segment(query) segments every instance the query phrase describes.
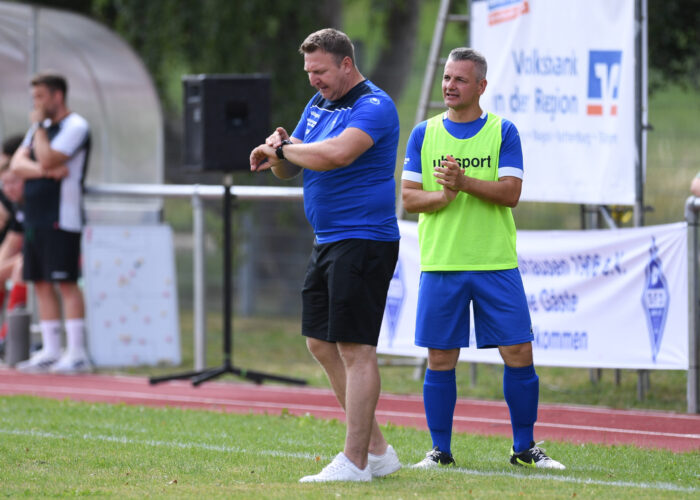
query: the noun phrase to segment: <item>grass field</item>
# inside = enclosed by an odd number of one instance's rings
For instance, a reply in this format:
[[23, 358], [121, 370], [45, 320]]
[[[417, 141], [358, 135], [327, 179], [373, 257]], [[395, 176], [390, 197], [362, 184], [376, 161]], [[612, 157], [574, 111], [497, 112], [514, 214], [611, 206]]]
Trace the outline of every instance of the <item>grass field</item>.
[[[169, 498], [364, 498], [600, 498], [621, 499], [697, 498], [700, 487], [697, 454], [642, 450], [631, 447], [607, 447], [548, 442], [543, 445], [551, 456], [567, 465], [566, 471], [538, 471], [516, 468], [508, 464], [509, 439], [456, 434], [452, 448], [459, 468], [434, 471], [418, 471], [405, 468], [394, 475], [365, 484], [298, 484], [299, 477], [319, 471], [342, 447], [345, 426], [336, 421], [323, 421], [311, 417], [240, 415], [201, 411], [82, 403], [17, 397], [0, 397], [0, 496], [34, 498], [61, 497]], [[428, 433], [387, 424], [383, 430], [405, 465], [421, 460], [429, 444]]]

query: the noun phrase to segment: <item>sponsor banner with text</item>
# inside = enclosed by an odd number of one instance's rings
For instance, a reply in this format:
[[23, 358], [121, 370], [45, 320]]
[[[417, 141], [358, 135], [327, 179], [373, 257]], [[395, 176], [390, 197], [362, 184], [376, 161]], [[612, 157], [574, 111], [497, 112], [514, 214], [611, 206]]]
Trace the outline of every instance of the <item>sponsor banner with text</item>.
[[519, 130], [522, 141], [526, 182], [523, 187], [522, 201], [604, 204], [635, 204], [635, 176], [638, 153], [635, 138], [635, 0], [580, 0], [572, 1], [550, 0], [485, 0], [472, 2], [471, 23], [471, 46], [484, 54], [488, 62], [487, 87], [481, 101], [482, 107], [512, 121]]
[[[534, 336], [533, 349], [536, 364], [547, 366], [641, 369], [688, 369], [688, 286], [687, 227], [685, 222], [665, 225], [615, 230], [576, 231], [518, 231], [519, 266], [530, 308]], [[389, 290], [378, 353], [425, 357], [427, 351], [413, 344], [419, 279], [420, 275], [417, 224], [410, 221], [400, 221], [401, 239], [400, 258]], [[460, 361], [501, 363], [497, 349], [479, 350], [472, 347], [461, 350]], [[472, 320], [470, 345], [475, 346]]]

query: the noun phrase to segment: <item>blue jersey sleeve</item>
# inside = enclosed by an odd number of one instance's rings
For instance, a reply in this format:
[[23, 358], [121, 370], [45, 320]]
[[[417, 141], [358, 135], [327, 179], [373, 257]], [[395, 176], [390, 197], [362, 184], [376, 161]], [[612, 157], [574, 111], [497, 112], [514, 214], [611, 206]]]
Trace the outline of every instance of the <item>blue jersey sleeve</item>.
[[392, 102], [388, 99], [376, 94], [369, 94], [359, 99], [353, 107], [351, 114], [347, 123], [346, 128], [357, 128], [368, 134], [372, 139], [376, 145], [381, 138], [395, 131], [397, 127], [397, 123], [386, 117], [396, 114], [395, 108]]
[[522, 148], [519, 133], [515, 125], [508, 120], [502, 118], [502, 138], [501, 149], [499, 157], [499, 177], [511, 176], [523, 179], [523, 159]]
[[414, 127], [409, 137], [407, 144], [402, 175], [402, 179], [422, 183], [422, 174], [421, 153], [422, 145], [424, 140], [427, 123], [427, 121], [423, 121]]

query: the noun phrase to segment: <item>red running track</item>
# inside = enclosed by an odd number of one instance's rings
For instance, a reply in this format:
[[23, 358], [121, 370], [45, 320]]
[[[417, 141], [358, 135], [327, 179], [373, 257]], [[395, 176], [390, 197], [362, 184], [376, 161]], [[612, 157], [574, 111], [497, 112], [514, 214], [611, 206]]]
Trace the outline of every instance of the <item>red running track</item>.
[[[317, 417], [344, 420], [344, 414], [329, 389], [235, 383], [207, 382], [195, 388], [189, 381], [174, 381], [152, 385], [143, 377], [92, 375], [68, 376], [41, 374], [24, 374], [8, 369], [0, 369], [0, 395], [14, 395], [21, 394], [60, 399], [67, 398], [80, 401], [207, 409], [229, 412], [279, 414], [284, 410], [295, 415], [311, 414]], [[648, 448], [660, 448], [679, 452], [700, 451], [700, 415], [640, 410], [615, 410], [599, 407], [541, 404], [534, 433], [537, 440], [556, 440], [576, 443], [625, 444]], [[458, 399], [454, 422], [455, 431], [474, 434], [511, 436], [511, 431], [508, 410], [505, 403], [463, 399]], [[421, 397], [382, 394], [375, 413], [380, 424], [389, 422], [398, 425], [427, 429]]]

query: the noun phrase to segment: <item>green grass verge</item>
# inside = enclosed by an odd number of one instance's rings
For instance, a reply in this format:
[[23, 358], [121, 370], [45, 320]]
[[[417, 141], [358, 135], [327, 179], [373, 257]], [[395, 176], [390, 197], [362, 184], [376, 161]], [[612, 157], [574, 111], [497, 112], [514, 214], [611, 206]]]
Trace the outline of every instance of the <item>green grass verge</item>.
[[[331, 498], [335, 497], [400, 498], [612, 498], [697, 498], [700, 487], [696, 454], [646, 450], [623, 446], [577, 445], [547, 442], [548, 453], [568, 466], [566, 471], [539, 471], [516, 468], [508, 464], [509, 439], [456, 434], [452, 448], [460, 468], [435, 471], [419, 471], [406, 468], [391, 476], [365, 484], [298, 484], [299, 477], [317, 472], [343, 447], [344, 425], [336, 421], [318, 420], [312, 417], [241, 415], [196, 410], [160, 409], [121, 405], [91, 404], [16, 396], [0, 398], [0, 496], [33, 498], [90, 496], [124, 498]], [[389, 425], [382, 429], [405, 465], [421, 460], [430, 442], [427, 432]]]

